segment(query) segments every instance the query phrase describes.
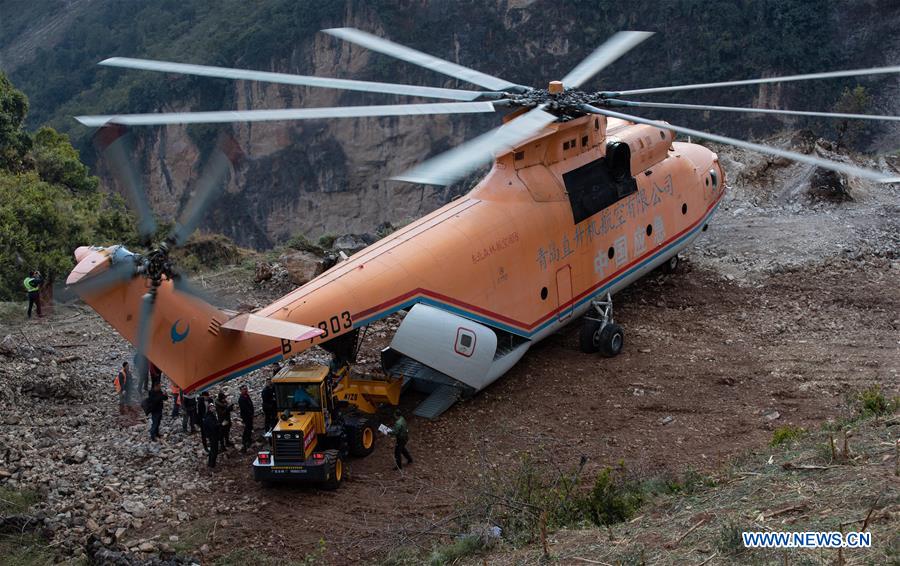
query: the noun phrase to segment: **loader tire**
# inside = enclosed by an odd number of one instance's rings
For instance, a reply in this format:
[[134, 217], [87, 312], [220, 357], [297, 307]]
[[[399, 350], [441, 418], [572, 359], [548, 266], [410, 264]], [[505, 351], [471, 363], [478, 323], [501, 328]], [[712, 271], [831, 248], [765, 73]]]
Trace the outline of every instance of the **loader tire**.
[[584, 319], [579, 334], [579, 341], [580, 351], [584, 353], [595, 353], [599, 351], [601, 343], [600, 338], [602, 327], [602, 323], [596, 320]]
[[344, 465], [339, 453], [337, 450], [327, 450], [325, 453], [325, 460], [328, 472], [328, 477], [322, 485], [323, 488], [330, 491], [336, 490], [340, 485], [344, 478]]
[[356, 457], [365, 457], [372, 453], [375, 447], [376, 429], [374, 422], [369, 419], [361, 419], [347, 428], [347, 434], [349, 442], [349, 450], [352, 455]]
[[608, 357], [613, 357], [619, 354], [622, 350], [624, 346], [624, 331], [620, 325], [613, 323], [609, 323], [601, 330], [599, 338], [600, 342], [600, 351], [603, 356]]

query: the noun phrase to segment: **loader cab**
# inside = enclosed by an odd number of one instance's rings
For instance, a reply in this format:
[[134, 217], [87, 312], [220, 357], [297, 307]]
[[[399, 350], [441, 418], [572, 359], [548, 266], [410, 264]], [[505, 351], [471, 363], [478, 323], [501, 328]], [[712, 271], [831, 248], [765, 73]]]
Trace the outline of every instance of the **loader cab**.
[[281, 420], [285, 420], [285, 416], [313, 415], [316, 431], [323, 434], [332, 421], [334, 405], [328, 382], [329, 368], [323, 365], [317, 364], [303, 366], [299, 365], [289, 366], [280, 371], [272, 380], [275, 391], [277, 407], [282, 416]]
[[322, 383], [287, 382], [287, 383], [275, 383], [276, 399], [279, 410], [289, 410], [292, 412], [315, 412], [321, 410], [322, 388]]

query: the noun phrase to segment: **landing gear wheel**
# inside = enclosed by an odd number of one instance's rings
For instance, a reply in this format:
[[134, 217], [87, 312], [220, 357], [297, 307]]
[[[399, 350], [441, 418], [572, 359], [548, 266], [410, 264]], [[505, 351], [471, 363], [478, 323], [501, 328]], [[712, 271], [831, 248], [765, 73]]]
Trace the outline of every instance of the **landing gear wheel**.
[[602, 355], [606, 357], [613, 357], [617, 355], [622, 351], [624, 344], [624, 332], [621, 326], [614, 323], [609, 323], [600, 330], [599, 335], [599, 349]]
[[344, 472], [342, 460], [337, 450], [329, 450], [325, 452], [325, 462], [328, 472], [328, 479], [324, 482], [322, 487], [327, 490], [336, 490], [340, 485], [343, 479]]
[[665, 274], [671, 274], [675, 273], [680, 263], [680, 257], [676, 254], [670, 258], [664, 263], [660, 267], [661, 272]]
[[359, 457], [365, 457], [372, 453], [375, 443], [376, 435], [375, 433], [376, 429], [372, 420], [360, 420], [355, 426], [348, 428], [349, 444], [350, 453], [354, 456]]
[[592, 319], [584, 318], [579, 334], [579, 341], [580, 351], [584, 353], [595, 353], [600, 350], [601, 340], [601, 332], [603, 325], [601, 321]]

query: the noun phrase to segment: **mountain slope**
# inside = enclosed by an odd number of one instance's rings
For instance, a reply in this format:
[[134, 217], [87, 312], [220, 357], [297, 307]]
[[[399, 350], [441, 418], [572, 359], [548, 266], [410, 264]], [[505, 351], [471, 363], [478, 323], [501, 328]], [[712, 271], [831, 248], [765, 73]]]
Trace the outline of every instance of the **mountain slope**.
[[[213, 4], [192, 0], [166, 0], [142, 6], [120, 0], [72, 0], [48, 3], [3, 2], [3, 9], [18, 16], [0, 27], [0, 64], [32, 99], [32, 125], [48, 122], [69, 133], [77, 145], [86, 149], [91, 132], [70, 120], [74, 114], [397, 103], [413, 99], [277, 85], [182, 77], [99, 68], [94, 63], [113, 54], [286, 72], [450, 87], [471, 86], [340, 42], [316, 32], [325, 27], [354, 26], [516, 82], [538, 86], [563, 75], [617, 29], [651, 29], [660, 33], [603, 72], [585, 87], [619, 89], [889, 64], [900, 45], [890, 26], [900, 23], [899, 9], [889, 0], [808, 2], [798, 0], [711, 4], [707, 2], [558, 3], [547, 0], [439, 2], [415, 1], [303, 3], [284, 0], [255, 4], [227, 0]], [[137, 159], [145, 174], [155, 208], [169, 218], [183, 206], [203, 157], [219, 129], [232, 130], [250, 157], [230, 182], [229, 192], [207, 225], [246, 245], [265, 247], [296, 233], [370, 232], [383, 221], [402, 222], [427, 212], [462, 190], [412, 186], [386, 181], [391, 175], [498, 124], [498, 116], [382, 118], [142, 130]], [[828, 110], [844, 88], [856, 81], [803, 82], [775, 87], [706, 90], [655, 99], [706, 103]], [[657, 113], [675, 123], [743, 136], [764, 134], [785, 126], [809, 126], [828, 136], [833, 128], [813, 121], [682, 112]], [[874, 94], [874, 110], [896, 112], [897, 78], [872, 77], [860, 81]], [[866, 137], [880, 149], [895, 149], [895, 131]]]

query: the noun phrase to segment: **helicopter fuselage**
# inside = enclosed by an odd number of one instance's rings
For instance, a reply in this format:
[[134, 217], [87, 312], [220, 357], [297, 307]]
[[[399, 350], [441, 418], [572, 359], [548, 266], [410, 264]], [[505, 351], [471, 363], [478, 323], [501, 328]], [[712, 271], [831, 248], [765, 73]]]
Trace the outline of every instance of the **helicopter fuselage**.
[[[472, 392], [482, 389], [509, 369], [533, 343], [553, 333], [590, 309], [592, 300], [616, 292], [673, 257], [705, 229], [724, 192], [724, 176], [715, 153], [700, 145], [675, 142], [669, 130], [594, 116], [555, 123], [512, 150], [497, 157], [491, 170], [470, 192], [380, 240], [254, 314], [320, 328], [323, 335], [298, 342], [220, 328], [234, 315], [172, 294], [169, 282], [164, 282], [151, 333], [148, 357], [187, 391], [202, 389], [352, 332], [399, 311], [420, 312], [416, 317], [407, 316], [396, 335], [406, 341], [395, 348]], [[139, 279], [85, 299], [133, 343], [135, 319], [145, 284]], [[83, 258], [75, 271], [84, 274], [95, 269]]]

